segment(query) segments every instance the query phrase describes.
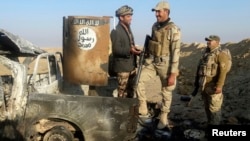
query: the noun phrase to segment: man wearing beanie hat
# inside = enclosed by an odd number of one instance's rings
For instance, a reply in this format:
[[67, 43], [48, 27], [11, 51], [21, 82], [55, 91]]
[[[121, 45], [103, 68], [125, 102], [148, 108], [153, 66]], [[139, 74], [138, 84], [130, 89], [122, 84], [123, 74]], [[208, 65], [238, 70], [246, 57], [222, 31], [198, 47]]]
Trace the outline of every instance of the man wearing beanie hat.
[[130, 27], [131, 21], [132, 21], [133, 9], [127, 5], [125, 5], [120, 7], [120, 8], [116, 10], [115, 14], [119, 21], [115, 29], [112, 30], [110, 35], [112, 44], [112, 50], [113, 58], [112, 67], [114, 72], [116, 73], [118, 82], [118, 87], [117, 89], [118, 93], [118, 97], [127, 97], [131, 98], [134, 97], [133, 83], [133, 79], [135, 76], [136, 70], [135, 72], [136, 64], [136, 56], [140, 54], [142, 52], [135, 47], [134, 37], [132, 31]]
[[155, 14], [157, 21], [153, 24], [152, 28], [152, 32], [151, 39], [148, 46], [149, 53], [149, 57], [145, 61], [145, 66], [142, 70], [141, 75], [136, 92], [138, 97], [139, 103], [139, 113], [142, 115], [148, 115], [147, 101], [144, 84], [156, 75], [160, 76], [161, 84], [161, 88], [162, 100], [160, 101], [161, 105], [161, 111], [158, 117], [159, 118], [159, 122], [157, 126], [158, 129], [168, 129], [169, 127], [168, 115], [170, 112], [170, 108], [172, 100], [172, 91], [176, 88], [176, 84], [178, 72], [179, 61], [181, 38], [181, 33], [179, 27], [172, 22], [169, 16], [170, 12], [170, 7], [168, 2], [164, 1], [160, 1], [152, 10]]

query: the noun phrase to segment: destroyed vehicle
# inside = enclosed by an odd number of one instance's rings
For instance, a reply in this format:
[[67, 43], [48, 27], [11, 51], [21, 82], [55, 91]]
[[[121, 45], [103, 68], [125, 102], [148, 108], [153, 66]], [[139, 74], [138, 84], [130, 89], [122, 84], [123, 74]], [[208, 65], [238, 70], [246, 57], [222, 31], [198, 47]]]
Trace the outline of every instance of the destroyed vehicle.
[[35, 45], [22, 38], [0, 28], [0, 64], [1, 68], [0, 73], [0, 140], [23, 141], [111, 141], [128, 141], [135, 137], [137, 122], [138, 111], [136, 99], [93, 96], [80, 95], [67, 90], [67, 93], [63, 92], [65, 88], [64, 83], [64, 76], [63, 69], [65, 61], [64, 57], [61, 52], [52, 53], [48, 53]]

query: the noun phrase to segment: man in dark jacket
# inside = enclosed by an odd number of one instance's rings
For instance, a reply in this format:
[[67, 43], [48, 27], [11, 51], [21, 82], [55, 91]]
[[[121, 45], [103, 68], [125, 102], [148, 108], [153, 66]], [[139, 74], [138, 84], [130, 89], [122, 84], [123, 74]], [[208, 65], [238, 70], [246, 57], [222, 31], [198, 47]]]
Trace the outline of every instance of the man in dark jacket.
[[113, 71], [117, 74], [118, 86], [117, 91], [118, 89], [118, 97], [133, 97], [133, 79], [136, 74], [136, 55], [140, 54], [141, 51], [136, 48], [135, 46], [133, 34], [131, 30], [130, 25], [132, 20], [133, 10], [132, 8], [126, 5], [123, 6], [116, 10], [116, 17], [117, 17], [119, 21], [116, 27], [116, 28], [111, 31], [112, 50], [113, 58]]

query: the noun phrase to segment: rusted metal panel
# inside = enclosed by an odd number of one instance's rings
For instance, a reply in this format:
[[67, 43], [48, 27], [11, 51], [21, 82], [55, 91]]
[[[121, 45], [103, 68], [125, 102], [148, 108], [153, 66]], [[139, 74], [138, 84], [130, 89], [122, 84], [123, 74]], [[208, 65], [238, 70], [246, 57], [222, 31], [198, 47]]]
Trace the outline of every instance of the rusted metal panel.
[[[104, 97], [68, 95], [62, 95], [40, 94], [36, 93], [29, 96], [28, 105], [26, 112], [25, 120], [23, 120], [28, 134], [26, 136], [27, 138], [31, 137], [30, 132], [32, 134], [33, 126], [38, 123], [37, 121], [41, 119], [64, 119], [65, 121], [69, 121], [75, 125], [81, 130], [86, 141], [116, 141], [120, 140], [125, 141], [129, 141], [129, 138], [135, 137], [136, 132], [135, 131], [137, 127], [138, 107], [136, 109], [137, 99], [119, 98], [108, 97]], [[41, 114], [34, 114], [39, 113]]]
[[63, 65], [64, 79], [70, 83], [79, 84], [91, 85], [96, 86], [100, 86], [107, 85], [108, 81], [108, 66], [109, 46], [109, 42], [110, 38], [109, 34], [110, 30], [110, 17], [103, 17], [81, 16], [68, 16], [68, 18], [64, 17], [63, 22]]

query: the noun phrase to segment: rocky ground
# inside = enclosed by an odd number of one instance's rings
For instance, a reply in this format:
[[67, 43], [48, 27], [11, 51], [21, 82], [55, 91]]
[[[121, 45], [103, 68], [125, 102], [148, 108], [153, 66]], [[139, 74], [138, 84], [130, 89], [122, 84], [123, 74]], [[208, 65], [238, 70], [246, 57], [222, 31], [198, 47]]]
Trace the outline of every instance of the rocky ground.
[[[223, 90], [224, 98], [224, 102], [222, 108], [222, 119], [223, 124], [238, 125], [250, 125], [250, 112], [249, 108], [250, 92], [250, 74], [248, 74], [250, 67], [250, 39], [246, 39], [236, 43], [229, 43], [221, 44], [222, 48], [227, 48], [231, 51], [232, 59], [232, 68], [227, 77], [225, 85]], [[186, 96], [190, 96], [193, 90], [193, 84], [195, 75], [196, 67], [200, 58], [202, 49], [207, 46], [205, 44], [197, 43], [193, 43], [191, 44], [182, 44], [180, 63], [180, 74], [178, 77], [178, 85], [175, 93], [173, 97], [171, 112], [169, 116], [173, 126], [180, 127], [184, 133], [188, 129], [201, 129], [203, 130], [206, 124], [206, 119], [204, 111], [203, 102], [201, 99], [200, 95], [197, 95], [192, 103], [192, 105], [188, 106], [188, 101], [185, 101], [185, 99], [180, 99]], [[151, 102], [155, 102], [161, 100], [160, 91], [160, 83], [158, 78], [156, 77], [146, 85], [148, 100]]]
[[[224, 101], [222, 109], [223, 115], [223, 122], [231, 124], [250, 124], [250, 119], [249, 100], [250, 96], [249, 94], [250, 90], [249, 86], [250, 82], [250, 75], [248, 74], [250, 67], [250, 39], [246, 39], [236, 43], [228, 43], [222, 44], [222, 48], [227, 48], [231, 51], [232, 59], [232, 68], [227, 77], [225, 85], [223, 91], [224, 97]], [[178, 78], [179, 81], [177, 90], [177, 94], [182, 95], [188, 95], [192, 92], [195, 72], [195, 69], [200, 56], [201, 51], [205, 45], [201, 44], [196, 44], [194, 43], [189, 45], [185, 43], [182, 48], [181, 58], [180, 63], [180, 75]], [[201, 121], [204, 119], [198, 119], [194, 117], [192, 118]], [[197, 105], [196, 103], [195, 107], [199, 106], [203, 108], [202, 105]], [[194, 113], [190, 115], [197, 115], [197, 113]], [[198, 112], [196, 109], [194, 112]]]
[[[206, 119], [204, 111], [203, 102], [200, 97], [200, 95], [197, 95], [191, 106], [187, 106], [188, 102], [184, 99], [180, 99], [184, 96], [190, 96], [193, 90], [193, 85], [197, 63], [201, 55], [201, 51], [206, 47], [206, 44], [198, 43], [193, 43], [189, 44], [182, 44], [180, 62], [180, 73], [178, 77], [178, 81], [177, 88], [173, 96], [173, 100], [171, 110], [169, 117], [174, 130], [176, 131], [174, 136], [184, 136], [184, 134], [190, 134], [190, 129], [198, 130], [194, 132], [199, 133], [198, 137], [204, 135], [202, 131], [205, 127]], [[224, 124], [243, 125], [250, 125], [250, 111], [249, 106], [250, 94], [250, 74], [248, 74], [250, 69], [250, 39], [245, 39], [237, 43], [230, 43], [230, 42], [220, 45], [224, 48], [228, 48], [231, 52], [232, 56], [232, 62], [233, 62], [231, 71], [228, 74], [225, 85], [223, 90], [224, 98], [224, 102], [222, 108], [222, 116]], [[152, 105], [153, 105], [161, 100], [160, 89], [160, 82], [157, 76], [146, 84], [146, 88], [148, 101]], [[101, 93], [105, 96], [110, 96], [115, 95], [115, 89], [116, 85], [113, 83], [109, 83], [108, 89], [105, 87], [97, 87], [95, 88], [86, 86], [82, 86], [85, 94], [97, 95], [91, 89], [96, 89], [97, 93]], [[203, 137], [198, 140], [205, 140]], [[181, 137], [179, 140], [183, 140]], [[112, 94], [113, 90], [114, 91], [113, 95]]]

